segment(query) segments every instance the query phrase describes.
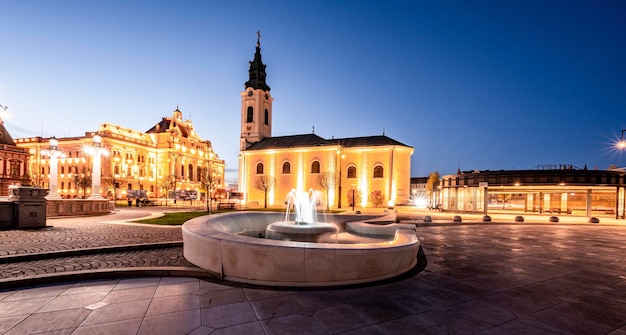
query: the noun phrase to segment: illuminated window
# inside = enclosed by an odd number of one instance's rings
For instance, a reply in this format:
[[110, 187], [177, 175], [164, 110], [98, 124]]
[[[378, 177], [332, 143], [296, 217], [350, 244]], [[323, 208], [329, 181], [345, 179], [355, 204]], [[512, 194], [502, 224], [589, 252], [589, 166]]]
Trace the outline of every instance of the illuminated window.
[[374, 167], [373, 172], [373, 178], [383, 178], [383, 173], [384, 171], [382, 166], [380, 165], [378, 165]]
[[315, 174], [320, 173], [320, 165], [319, 161], [313, 161], [311, 165], [311, 173]]
[[256, 174], [258, 174], [262, 175], [264, 172], [264, 168], [263, 163], [258, 163], [256, 167]]
[[253, 121], [253, 107], [249, 106], [247, 109], [247, 123], [252, 123]]
[[349, 166], [347, 170], [347, 178], [356, 178], [356, 172], [357, 170], [355, 166]]
[[290, 174], [290, 163], [288, 162], [284, 162], [282, 166], [282, 173], [285, 174]]

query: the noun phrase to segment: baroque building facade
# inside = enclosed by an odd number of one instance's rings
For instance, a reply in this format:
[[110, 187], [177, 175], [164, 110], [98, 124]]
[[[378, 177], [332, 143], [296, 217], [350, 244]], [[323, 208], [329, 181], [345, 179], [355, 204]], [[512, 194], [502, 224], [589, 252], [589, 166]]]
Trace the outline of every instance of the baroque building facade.
[[11, 185], [27, 185], [29, 182], [28, 170], [27, 169], [29, 158], [29, 154], [28, 150], [18, 147], [4, 125], [4, 123], [0, 117], [0, 196], [8, 196], [8, 187]]
[[391, 201], [396, 204], [407, 204], [410, 196], [410, 167], [413, 148], [384, 135], [347, 138], [325, 139], [313, 133], [288, 136], [272, 137], [272, 97], [266, 79], [266, 66], [262, 61], [259, 38], [258, 38], [254, 58], [249, 64], [249, 79], [244, 85], [244, 91], [240, 93], [241, 99], [241, 122], [239, 168], [239, 184], [246, 204], [251, 205], [283, 206], [290, 190], [305, 191], [311, 189], [320, 190], [324, 195], [324, 201], [329, 207], [338, 208], [354, 205], [358, 207], [385, 206]]
[[[203, 186], [207, 172], [211, 172], [212, 192], [214, 197], [224, 189], [224, 172], [225, 164], [213, 150], [211, 142], [200, 138], [190, 120], [183, 120], [182, 112], [177, 108], [170, 117], [163, 117], [161, 121], [145, 132], [138, 131], [117, 125], [104, 123], [96, 132], [86, 132], [85, 136], [58, 138], [58, 149], [64, 153], [58, 160], [58, 193], [64, 198], [87, 198], [91, 192], [91, 183], [82, 181], [89, 180], [93, 162], [87, 150], [93, 143], [94, 135], [100, 135], [101, 145], [109, 154], [101, 156], [102, 196], [114, 199], [133, 197], [163, 198], [183, 195], [183, 199], [194, 198], [199, 199], [206, 195], [207, 188]], [[50, 160], [45, 154], [49, 147], [50, 138], [33, 137], [17, 139], [16, 144], [20, 147], [28, 150], [31, 156], [28, 165], [32, 184], [43, 187], [49, 187]]]

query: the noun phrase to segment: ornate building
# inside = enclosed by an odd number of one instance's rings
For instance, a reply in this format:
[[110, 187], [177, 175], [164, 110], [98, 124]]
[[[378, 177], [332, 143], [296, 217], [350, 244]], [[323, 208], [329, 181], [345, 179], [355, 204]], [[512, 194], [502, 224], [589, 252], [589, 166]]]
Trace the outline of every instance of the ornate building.
[[413, 152], [413, 148], [384, 135], [350, 138], [325, 139], [313, 134], [307, 134], [277, 137], [272, 137], [272, 105], [273, 99], [266, 81], [266, 66], [262, 61], [260, 49], [260, 42], [258, 38], [254, 58], [249, 65], [249, 79], [244, 85], [244, 90], [241, 94], [241, 123], [239, 169], [239, 181], [240, 189], [244, 194], [244, 201], [250, 205], [264, 205], [267, 197], [267, 206], [279, 205], [283, 206], [289, 192], [293, 189], [304, 191], [310, 189], [323, 190], [325, 202], [331, 207], [349, 206], [354, 201], [358, 207], [387, 205], [389, 200], [399, 204], [407, 203], [410, 196], [410, 159]]
[[18, 147], [7, 130], [4, 126], [4, 123], [0, 117], [0, 196], [8, 196], [8, 185], [24, 185], [28, 184], [29, 180], [27, 168], [27, 164], [29, 159], [29, 155], [28, 150]]
[[[207, 187], [203, 187], [203, 180], [212, 184], [213, 196], [224, 188], [223, 180], [225, 164], [213, 150], [211, 142], [200, 138], [196, 132], [190, 120], [183, 120], [181, 111], [177, 108], [171, 117], [163, 117], [161, 121], [146, 132], [142, 132], [111, 124], [102, 124], [96, 132], [86, 132], [85, 136], [58, 138], [58, 147], [64, 154], [59, 160], [58, 193], [64, 198], [85, 198], [91, 194], [90, 174], [93, 162], [87, 150], [93, 143], [94, 135], [100, 135], [103, 148], [107, 149], [108, 155], [102, 155], [102, 195], [112, 199], [132, 197], [143, 194], [150, 198], [165, 198], [167, 194], [172, 194], [201, 197], [206, 194]], [[49, 146], [49, 138], [35, 137], [17, 139], [17, 145], [28, 150], [32, 157], [28, 165], [32, 183], [44, 187], [49, 187], [48, 183], [50, 170], [49, 159], [44, 155]], [[209, 173], [210, 179], [206, 180]]]

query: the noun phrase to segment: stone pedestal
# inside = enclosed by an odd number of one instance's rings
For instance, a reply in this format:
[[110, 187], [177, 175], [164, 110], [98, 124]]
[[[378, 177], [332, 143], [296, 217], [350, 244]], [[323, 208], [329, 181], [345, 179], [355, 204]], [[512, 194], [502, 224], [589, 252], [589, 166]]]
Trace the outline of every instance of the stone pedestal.
[[41, 228], [46, 226], [46, 201], [45, 196], [48, 195], [49, 190], [35, 187], [17, 186], [10, 186], [8, 201], [13, 203], [13, 227], [26, 229], [35, 228]]

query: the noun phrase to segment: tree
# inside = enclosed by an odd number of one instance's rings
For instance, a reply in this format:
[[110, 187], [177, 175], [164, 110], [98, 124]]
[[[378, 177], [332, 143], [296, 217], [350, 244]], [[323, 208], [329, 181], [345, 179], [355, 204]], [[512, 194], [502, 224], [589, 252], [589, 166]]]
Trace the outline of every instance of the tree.
[[255, 188], [264, 192], [264, 208], [267, 208], [267, 195], [269, 191], [273, 189], [276, 185], [276, 178], [265, 175], [260, 175], [262, 176], [258, 176], [255, 182], [254, 186]]
[[34, 175], [29, 175], [29, 181], [31, 186], [36, 187], [44, 188], [46, 183], [48, 182], [48, 177], [42, 174], [32, 174]]
[[211, 214], [212, 202], [212, 194], [222, 182], [222, 174], [220, 169], [218, 165], [213, 161], [209, 161], [211, 160], [205, 162], [204, 166], [200, 167], [198, 173], [198, 177], [202, 187], [206, 192], [206, 198], [205, 200], [208, 214]]
[[169, 191], [170, 190], [174, 189], [176, 185], [176, 177], [173, 175], [169, 175], [171, 176], [166, 176], [159, 180], [157, 187], [158, 186], [162, 191], [163, 189], [165, 193], [166, 205], [167, 206]]
[[83, 198], [87, 197], [86, 196], [86, 188], [92, 185], [92, 179], [90, 171], [83, 167], [83, 171], [79, 175], [78, 171], [78, 167], [74, 166], [75, 171], [74, 178], [73, 178], [76, 186], [77, 192], [77, 196], [80, 192], [81, 187], [83, 190]]
[[370, 201], [373, 203], [374, 207], [378, 207], [382, 205], [384, 201], [384, 197], [383, 193], [379, 190], [375, 190], [370, 193]]
[[329, 198], [329, 194], [330, 190], [335, 188], [338, 183], [338, 175], [334, 172], [323, 172], [318, 175], [317, 180], [317, 184], [320, 188], [326, 192], [326, 196], [327, 212], [329, 209], [329, 205], [330, 203]]

